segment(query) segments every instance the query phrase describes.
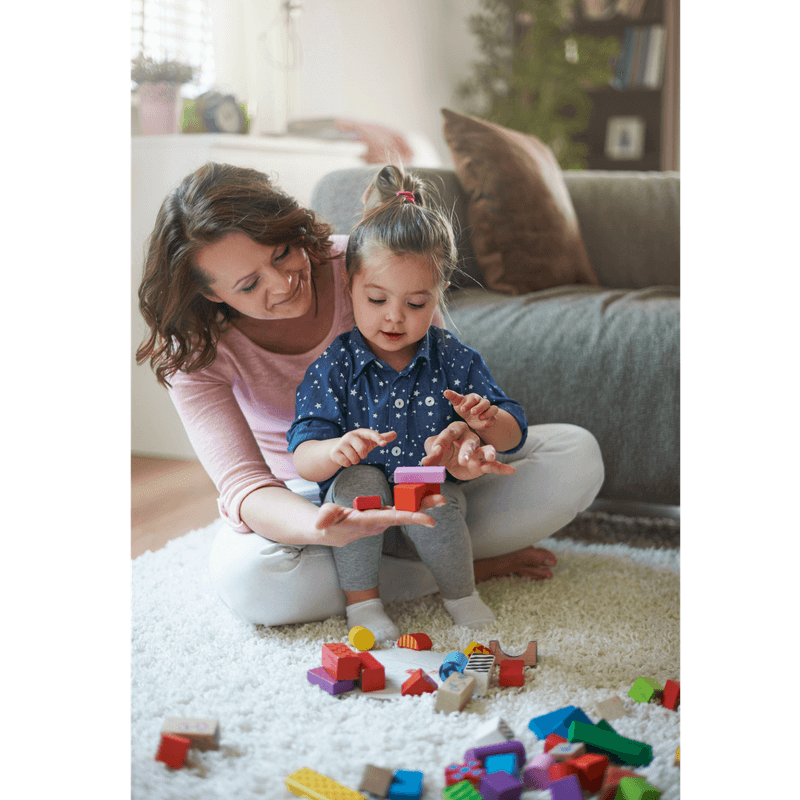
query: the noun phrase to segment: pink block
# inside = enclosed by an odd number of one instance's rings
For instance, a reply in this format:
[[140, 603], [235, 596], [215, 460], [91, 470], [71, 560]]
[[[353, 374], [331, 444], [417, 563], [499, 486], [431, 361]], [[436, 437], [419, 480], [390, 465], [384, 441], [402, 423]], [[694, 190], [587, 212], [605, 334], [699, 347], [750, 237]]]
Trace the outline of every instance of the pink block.
[[428, 467], [420, 466], [414, 467], [397, 467], [393, 474], [393, 483], [442, 483], [445, 481], [446, 471], [445, 467], [441, 466]]
[[548, 788], [550, 784], [548, 773], [549, 768], [555, 763], [554, 758], [547, 753], [542, 753], [532, 758], [525, 768], [523, 774], [523, 781], [526, 787], [543, 790]]

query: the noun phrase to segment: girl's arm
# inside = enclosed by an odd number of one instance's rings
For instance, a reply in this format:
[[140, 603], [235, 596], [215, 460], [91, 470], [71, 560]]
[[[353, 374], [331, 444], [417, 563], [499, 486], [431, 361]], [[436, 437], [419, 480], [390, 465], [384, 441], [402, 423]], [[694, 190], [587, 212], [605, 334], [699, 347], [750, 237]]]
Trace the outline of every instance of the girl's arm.
[[343, 436], [324, 440], [306, 440], [297, 445], [293, 453], [293, 457], [295, 468], [300, 476], [309, 481], [322, 482], [333, 476], [340, 468], [352, 466], [359, 463], [377, 446], [382, 447], [396, 438], [397, 434], [393, 431], [382, 433], [368, 429], [356, 429], [347, 433]]

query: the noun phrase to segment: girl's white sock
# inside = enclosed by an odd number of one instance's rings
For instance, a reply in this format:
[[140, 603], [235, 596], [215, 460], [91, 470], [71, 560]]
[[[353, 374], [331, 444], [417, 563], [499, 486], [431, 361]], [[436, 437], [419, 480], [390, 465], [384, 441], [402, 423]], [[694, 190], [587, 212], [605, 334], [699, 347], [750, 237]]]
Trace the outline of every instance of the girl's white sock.
[[472, 594], [456, 599], [444, 599], [444, 606], [453, 619], [455, 624], [478, 630], [495, 621], [496, 617], [491, 610], [481, 599], [476, 589]]
[[396, 640], [400, 637], [400, 631], [386, 614], [382, 602], [378, 597], [349, 605], [345, 608], [349, 628], [360, 625], [368, 629], [374, 636], [376, 642]]

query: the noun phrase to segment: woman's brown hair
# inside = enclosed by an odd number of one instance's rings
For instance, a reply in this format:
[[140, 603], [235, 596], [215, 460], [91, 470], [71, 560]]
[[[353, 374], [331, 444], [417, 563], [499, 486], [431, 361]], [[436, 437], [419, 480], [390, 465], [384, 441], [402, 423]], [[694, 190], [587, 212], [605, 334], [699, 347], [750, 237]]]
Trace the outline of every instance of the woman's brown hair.
[[317, 219], [313, 211], [303, 208], [291, 197], [276, 187], [266, 175], [256, 170], [210, 162], [188, 176], [163, 201], [147, 244], [143, 277], [138, 293], [140, 310], [150, 330], [137, 351], [137, 364], [148, 359], [160, 384], [170, 386], [167, 378], [182, 369], [189, 372], [205, 368], [213, 362], [219, 337], [230, 320], [240, 315], [226, 304], [209, 300], [201, 294], [210, 290], [210, 277], [196, 264], [196, 256], [201, 249], [235, 232], [243, 233], [257, 243], [271, 246], [285, 244], [300, 246], [306, 250], [312, 265], [312, 274], [329, 259], [331, 227]]

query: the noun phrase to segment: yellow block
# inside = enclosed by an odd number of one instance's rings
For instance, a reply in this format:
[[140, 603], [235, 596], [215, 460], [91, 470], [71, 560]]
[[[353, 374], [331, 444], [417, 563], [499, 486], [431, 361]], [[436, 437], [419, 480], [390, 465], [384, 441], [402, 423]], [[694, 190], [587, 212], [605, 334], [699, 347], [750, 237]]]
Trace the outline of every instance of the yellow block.
[[368, 651], [375, 645], [375, 638], [373, 633], [366, 628], [358, 625], [350, 629], [348, 637], [351, 646], [360, 651]]
[[465, 655], [469, 656], [474, 653], [483, 654], [487, 654], [491, 652], [489, 648], [475, 641], [473, 641], [462, 651]]
[[285, 778], [286, 787], [295, 795], [313, 800], [367, 800], [364, 795], [339, 783], [328, 777], [308, 768], [301, 768]]
[[675, 758], [673, 763], [674, 765], [679, 767], [680, 765], [680, 747], [678, 747], [676, 751]]

